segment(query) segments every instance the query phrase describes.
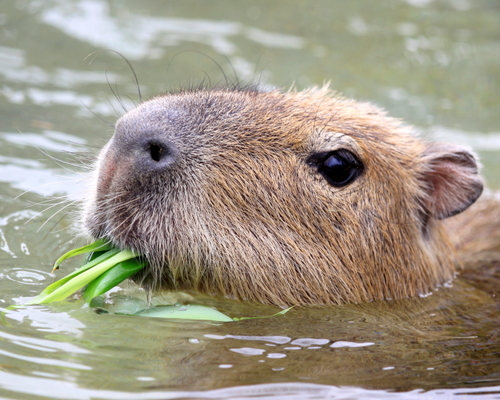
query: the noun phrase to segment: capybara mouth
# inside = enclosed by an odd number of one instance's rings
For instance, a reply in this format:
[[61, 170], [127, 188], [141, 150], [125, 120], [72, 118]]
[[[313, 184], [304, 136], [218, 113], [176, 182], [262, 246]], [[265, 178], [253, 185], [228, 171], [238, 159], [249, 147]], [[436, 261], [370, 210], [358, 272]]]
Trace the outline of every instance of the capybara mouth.
[[461, 212], [471, 205], [481, 193], [482, 187], [474, 155], [458, 146], [425, 143], [414, 136], [409, 129], [374, 106], [331, 95], [326, 89], [282, 93], [232, 89], [201, 89], [156, 97], [128, 112], [117, 122], [114, 135], [98, 157], [95, 170], [93, 190], [84, 207], [83, 218], [87, 230], [94, 238], [105, 238], [121, 249], [132, 249], [147, 259], [149, 266], [136, 278], [147, 288], [188, 290], [279, 305], [312, 304], [335, 304], [410, 297], [430, 291], [453, 277], [455, 270], [454, 249], [440, 220]]

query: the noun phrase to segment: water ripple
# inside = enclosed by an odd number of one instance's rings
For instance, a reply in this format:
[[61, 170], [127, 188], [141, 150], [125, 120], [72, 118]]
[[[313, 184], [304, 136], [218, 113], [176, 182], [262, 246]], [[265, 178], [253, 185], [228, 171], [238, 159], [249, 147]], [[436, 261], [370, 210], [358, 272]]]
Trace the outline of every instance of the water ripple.
[[52, 275], [50, 273], [46, 273], [34, 269], [14, 268], [6, 268], [0, 275], [0, 279], [5, 278], [9, 280], [14, 282], [19, 283], [26, 285], [43, 285], [47, 279], [51, 279]]

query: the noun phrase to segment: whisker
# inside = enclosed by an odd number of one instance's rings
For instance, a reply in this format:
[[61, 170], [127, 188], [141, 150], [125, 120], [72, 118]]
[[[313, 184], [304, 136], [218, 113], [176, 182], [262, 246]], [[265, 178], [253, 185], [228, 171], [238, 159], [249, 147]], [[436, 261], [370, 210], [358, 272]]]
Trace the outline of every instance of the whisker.
[[[126, 108], [124, 103], [119, 93], [119, 90], [117, 80], [115, 80], [115, 88], [114, 93], [116, 93], [115, 97], [121, 106], [125, 113], [128, 111]], [[111, 87], [110, 88], [111, 90]]]
[[[64, 196], [53, 196], [49, 198], [43, 198], [45, 199], [38, 202], [36, 202], [29, 200], [27, 200], [31, 207], [40, 205], [44, 205], [45, 203], [50, 201], [66, 199], [68, 197]], [[30, 190], [27, 190], [23, 192], [14, 198], [14, 200], [16, 200], [22, 196], [37, 188], [42, 187], [46, 185], [53, 184], [51, 183], [47, 183]]]
[[120, 228], [131, 219], [134, 215], [132, 214], [130, 215], [118, 225], [108, 232], [107, 233], [108, 236], [111, 236], [116, 230]]
[[225, 72], [221, 66], [215, 59], [208, 55], [202, 52], [194, 50], [183, 50], [174, 55], [167, 66], [167, 71], [169, 70], [172, 63], [178, 56], [184, 53], [192, 53], [199, 54], [211, 60], [218, 68], [221, 72], [224, 78], [225, 84], [230, 87], [230, 82]]
[[92, 110], [91, 110], [89, 106], [88, 106], [82, 101], [81, 100], [82, 105], [96, 117], [102, 121], [107, 125], [113, 128], [113, 129], [115, 128], [114, 124], [110, 123], [107, 121], [102, 117], [96, 113]]
[[[66, 212], [57, 220], [47, 233], [43, 236], [42, 240], [43, 240], [51, 233], [53, 233], [60, 232], [69, 228], [70, 227], [61, 228], [60, 230], [53, 232], [53, 230], [69, 213], [70, 212]], [[43, 228], [43, 225], [42, 226]]]
[[240, 81], [235, 69], [234, 66], [230, 60], [227, 56], [224, 56], [224, 57], [230, 66], [234, 76], [235, 80], [235, 85], [233, 86], [239, 87], [240, 85]]
[[109, 52], [114, 53], [121, 57], [125, 62], [128, 66], [132, 73], [135, 81], [138, 93], [139, 101], [142, 101], [142, 96], [138, 79], [136, 72], [131, 63], [124, 55], [117, 51], [110, 49], [102, 49], [91, 53], [83, 59], [85, 60], [90, 57], [92, 56], [94, 57], [90, 60], [89, 65], [90, 65], [100, 52]]
[[[72, 202], [71, 202], [52, 214], [52, 216], [47, 219], [37, 230], [38, 233], [53, 217], [62, 211], [74, 205], [76, 203]], [[54, 207], [56, 206], [52, 206], [47, 209], [43, 211], [45, 212]]]
[[[63, 204], [67, 202], [68, 201], [66, 197], [62, 198], [55, 199], [48, 199], [42, 202], [32, 204], [31, 207], [40, 206], [51, 207]], [[43, 210], [42, 213], [47, 211], [50, 208], [47, 208]], [[53, 203], [50, 203], [48, 202], [55, 201], [56, 199], [57, 201]]]
[[[117, 109], [109, 97], [106, 97], [107, 101], [112, 108], [113, 108], [114, 112], [119, 119], [121, 116], [120, 112]], [[116, 97], [116, 95], [110, 86], [111, 91], [112, 91], [114, 96]], [[115, 126], [112, 127], [115, 128]], [[109, 86], [109, 81], [108, 84]]]

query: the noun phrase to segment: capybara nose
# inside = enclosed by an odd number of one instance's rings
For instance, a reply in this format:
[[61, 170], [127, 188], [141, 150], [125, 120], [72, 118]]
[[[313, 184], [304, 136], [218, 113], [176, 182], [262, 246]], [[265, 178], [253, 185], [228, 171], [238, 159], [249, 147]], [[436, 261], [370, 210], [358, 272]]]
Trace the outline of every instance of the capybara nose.
[[139, 150], [136, 154], [136, 164], [145, 172], [150, 171], [152, 172], [157, 171], [164, 171], [174, 164], [178, 153], [173, 143], [164, 138], [150, 138], [145, 140], [141, 140], [139, 146]]
[[179, 152], [174, 144], [167, 138], [154, 135], [147, 135], [139, 134], [134, 137], [124, 135], [116, 134], [113, 138], [105, 147], [101, 153], [98, 160], [99, 170], [98, 193], [103, 194], [108, 193], [113, 185], [123, 186], [124, 183], [131, 182], [132, 177], [139, 176], [142, 178], [151, 177], [164, 172], [168, 172], [174, 165], [179, 157]]

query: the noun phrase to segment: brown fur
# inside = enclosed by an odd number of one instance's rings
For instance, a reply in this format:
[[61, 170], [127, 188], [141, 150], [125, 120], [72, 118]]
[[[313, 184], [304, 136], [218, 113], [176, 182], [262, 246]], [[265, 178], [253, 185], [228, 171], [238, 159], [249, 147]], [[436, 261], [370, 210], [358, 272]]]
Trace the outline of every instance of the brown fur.
[[[117, 122], [115, 136], [101, 153], [96, 166], [94, 189], [84, 207], [83, 219], [87, 230], [93, 237], [106, 237], [118, 246], [136, 250], [149, 260], [151, 266], [138, 278], [147, 288], [195, 291], [279, 305], [312, 304], [336, 304], [411, 297], [424, 294], [452, 279], [459, 264], [453, 247], [468, 253], [482, 250], [481, 244], [471, 244], [469, 229], [487, 231], [488, 249], [497, 249], [500, 242], [500, 223], [482, 228], [500, 208], [494, 200], [485, 215], [470, 213], [456, 226], [446, 228], [441, 220], [462, 211], [475, 201], [482, 188], [473, 154], [456, 146], [428, 144], [413, 136], [410, 129], [372, 105], [333, 96], [325, 89], [289, 93], [207, 89], [155, 97], [130, 111]], [[329, 185], [309, 161], [312, 155], [340, 149], [350, 150], [363, 162], [364, 170], [360, 177], [347, 186], [338, 188]], [[158, 169], [145, 158], [144, 147], [158, 140], [167, 143], [173, 161], [168, 167]]]

